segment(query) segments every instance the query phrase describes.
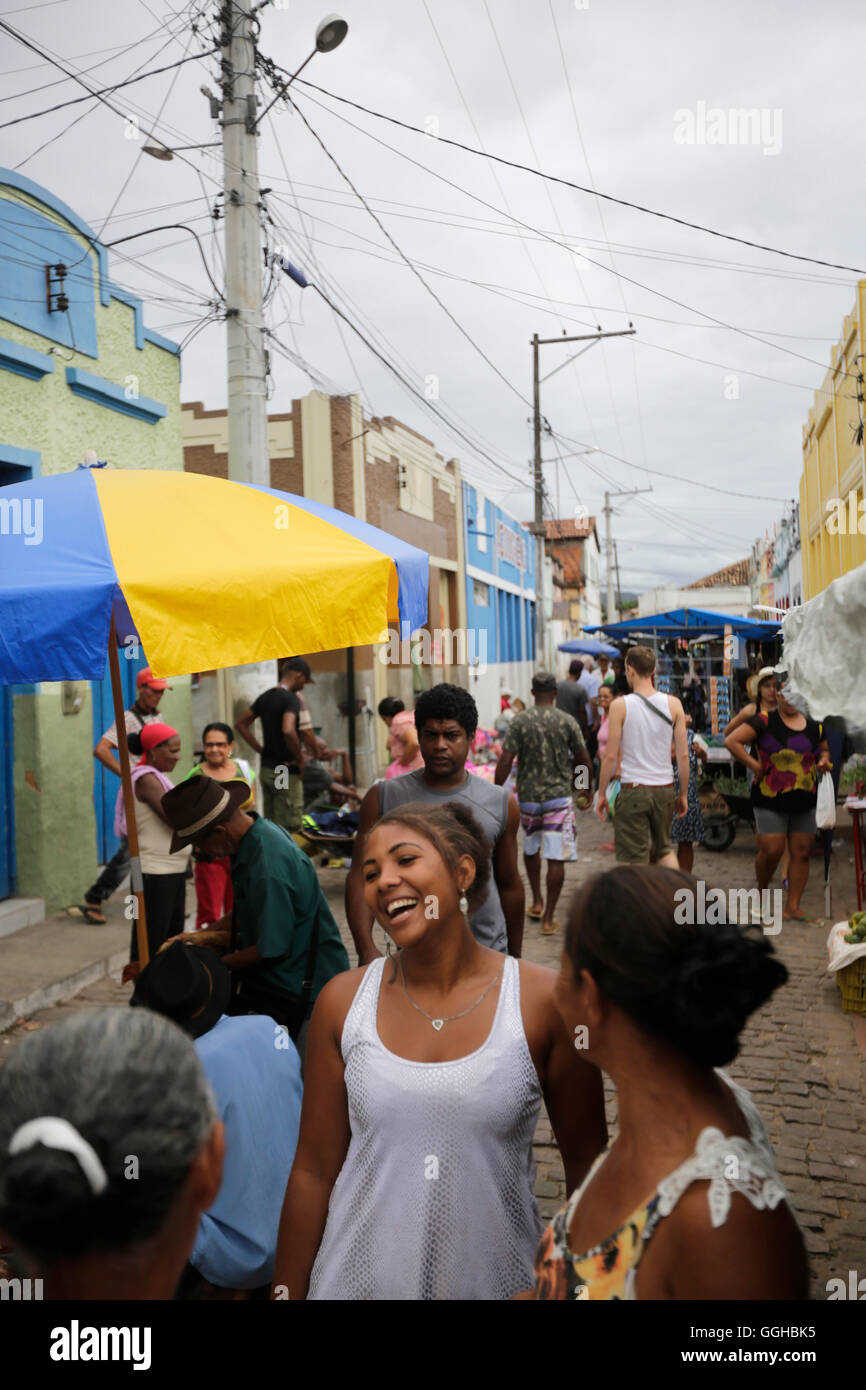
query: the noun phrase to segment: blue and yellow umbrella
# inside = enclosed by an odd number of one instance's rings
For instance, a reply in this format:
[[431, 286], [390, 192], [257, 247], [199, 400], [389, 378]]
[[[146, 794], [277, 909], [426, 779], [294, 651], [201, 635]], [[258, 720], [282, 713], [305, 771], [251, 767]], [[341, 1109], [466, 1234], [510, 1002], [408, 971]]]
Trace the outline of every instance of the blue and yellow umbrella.
[[102, 679], [109, 655], [130, 850], [132, 888], [138, 900], [137, 929], [140, 963], [148, 960], [144, 903], [117, 651], [118, 641], [136, 635], [156, 676], [163, 677], [381, 641], [390, 622], [421, 628], [427, 617], [428, 555], [346, 514], [295, 495], [184, 472], [110, 469], [99, 466], [0, 488], [0, 684]]
[[298, 496], [186, 472], [85, 468], [0, 489], [0, 683], [103, 678], [112, 617], [120, 639], [136, 632], [156, 676], [168, 676], [380, 641], [389, 622], [408, 622], [410, 631], [423, 626], [427, 615], [428, 557], [424, 552], [346, 514]]

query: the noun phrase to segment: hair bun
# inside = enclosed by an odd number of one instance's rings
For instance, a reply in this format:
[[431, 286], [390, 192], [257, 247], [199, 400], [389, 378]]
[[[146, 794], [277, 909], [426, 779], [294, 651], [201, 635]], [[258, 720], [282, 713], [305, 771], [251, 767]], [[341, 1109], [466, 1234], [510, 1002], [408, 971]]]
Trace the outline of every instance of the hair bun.
[[714, 1066], [725, 1065], [737, 1054], [739, 1035], [748, 1019], [788, 977], [787, 968], [774, 956], [771, 944], [762, 936], [751, 935], [734, 925], [698, 927], [688, 940], [676, 971], [672, 993], [671, 1041], [693, 1060]]

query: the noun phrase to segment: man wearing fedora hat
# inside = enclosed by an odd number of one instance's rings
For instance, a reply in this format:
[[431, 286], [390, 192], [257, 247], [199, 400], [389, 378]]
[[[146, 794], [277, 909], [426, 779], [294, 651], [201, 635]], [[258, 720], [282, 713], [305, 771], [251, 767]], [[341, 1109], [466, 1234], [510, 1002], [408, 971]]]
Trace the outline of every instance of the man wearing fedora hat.
[[[192, 844], [201, 855], [230, 858], [237, 940], [223, 964], [240, 975], [240, 1003], [234, 1005], [236, 1011], [266, 1013], [285, 1007], [286, 1015], [276, 1021], [288, 1023], [291, 1014], [296, 1040], [303, 1057], [305, 1029], [299, 1027], [310, 1015], [316, 996], [331, 977], [349, 968], [348, 956], [310, 859], [301, 851], [287, 831], [254, 813], [240, 810], [250, 793], [244, 782], [219, 783], [204, 776], [183, 782], [162, 797], [163, 814], [173, 831], [172, 852]], [[228, 918], [215, 925], [229, 926]]]
[[194, 1039], [200, 1062], [214, 1094], [225, 1131], [225, 1153], [222, 1182], [217, 1200], [202, 1216], [186, 1274], [181, 1281], [178, 1297], [197, 1295], [202, 1279], [220, 1289], [260, 1289], [271, 1281], [281, 1206], [297, 1143], [302, 1097], [301, 1067], [297, 1051], [286, 1032], [266, 1016], [227, 1017], [232, 980], [220, 957], [205, 946], [175, 942], [157, 954], [137, 977], [131, 1006], [145, 1007], [173, 1021]]

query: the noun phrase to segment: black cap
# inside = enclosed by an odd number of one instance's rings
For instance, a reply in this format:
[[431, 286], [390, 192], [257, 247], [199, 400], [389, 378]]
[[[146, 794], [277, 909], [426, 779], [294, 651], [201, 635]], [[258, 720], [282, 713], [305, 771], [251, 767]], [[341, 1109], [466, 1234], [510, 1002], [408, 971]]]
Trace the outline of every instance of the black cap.
[[136, 977], [131, 1006], [148, 1008], [175, 1022], [193, 1038], [198, 1038], [210, 1030], [228, 1008], [231, 991], [230, 975], [219, 956], [208, 947], [180, 942], [174, 942], [156, 955]]

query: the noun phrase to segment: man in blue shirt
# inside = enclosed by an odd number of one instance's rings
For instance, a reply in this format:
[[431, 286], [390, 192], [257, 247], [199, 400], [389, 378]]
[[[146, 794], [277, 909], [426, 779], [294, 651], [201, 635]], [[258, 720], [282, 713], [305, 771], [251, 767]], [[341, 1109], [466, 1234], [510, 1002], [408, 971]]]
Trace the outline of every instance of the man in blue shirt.
[[178, 1296], [190, 1297], [202, 1292], [201, 1280], [220, 1289], [264, 1289], [271, 1281], [280, 1211], [297, 1144], [302, 1098], [300, 1058], [287, 1032], [264, 1015], [226, 1017], [231, 988], [229, 974], [219, 957], [209, 948], [177, 942], [155, 956], [137, 978], [132, 1006], [147, 1007], [173, 1020], [191, 1036], [216, 1101], [217, 1112], [226, 1132], [222, 1182], [216, 1201], [203, 1216]]

